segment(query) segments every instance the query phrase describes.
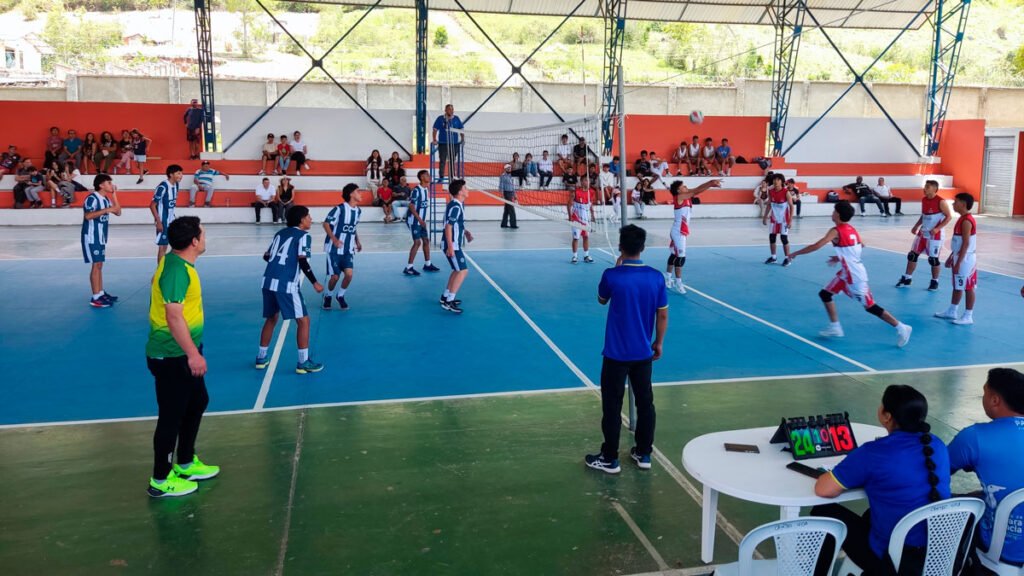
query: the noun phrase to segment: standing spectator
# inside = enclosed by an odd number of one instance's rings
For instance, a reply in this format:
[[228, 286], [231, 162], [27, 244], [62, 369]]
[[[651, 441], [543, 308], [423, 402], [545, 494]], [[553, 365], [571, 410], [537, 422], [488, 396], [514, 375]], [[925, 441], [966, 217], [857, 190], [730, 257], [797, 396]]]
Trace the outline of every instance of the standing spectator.
[[276, 200], [279, 204], [278, 211], [281, 220], [284, 220], [289, 209], [294, 205], [295, 199], [295, 188], [291, 183], [291, 179], [284, 175], [280, 180], [276, 190]]
[[562, 175], [562, 181], [563, 189], [570, 191], [574, 191], [576, 189], [579, 179], [574, 170], [573, 166], [570, 164], [564, 168]]
[[648, 154], [646, 150], [641, 150], [639, 158], [634, 162], [634, 175], [638, 178], [650, 178], [652, 175], [651, 168], [651, 164], [648, 159]]
[[572, 160], [572, 147], [569, 143], [567, 134], [563, 134], [560, 138], [560, 143], [556, 149], [556, 161], [561, 171], [565, 171], [568, 167], [573, 165]]
[[277, 166], [274, 174], [287, 174], [287, 170], [290, 165], [292, 151], [287, 135], [282, 134], [276, 147], [277, 157]]
[[184, 114], [183, 119], [186, 129], [186, 137], [188, 144], [190, 160], [199, 159], [200, 157], [204, 118], [205, 114], [201, 105], [197, 99], [192, 99], [190, 105], [186, 110]]
[[9, 145], [8, 150], [0, 155], [0, 179], [6, 174], [16, 174], [17, 171], [21, 162], [21, 156], [18, 154], [16, 145]]
[[700, 144], [698, 135], [694, 135], [690, 143], [687, 148], [687, 155], [688, 175], [692, 176], [700, 174]]
[[580, 136], [577, 143], [572, 150], [573, 164], [578, 174], [589, 173], [589, 150], [585, 138]]
[[611, 205], [618, 207], [621, 193], [618, 184], [618, 180], [615, 175], [611, 173], [609, 164], [604, 164], [598, 178], [599, 189], [600, 193], [599, 197], [602, 204]]
[[731, 153], [731, 148], [728, 143], [728, 139], [722, 138], [720, 146], [716, 148], [716, 154], [714, 160], [714, 165], [721, 176], [731, 176], [731, 170], [735, 163], [735, 158]]
[[121, 138], [118, 142], [118, 147], [119, 159], [118, 164], [113, 170], [113, 174], [117, 174], [119, 169], [123, 170], [125, 174], [131, 174], [131, 163], [133, 159], [133, 150], [131, 134], [128, 130], [122, 130], [121, 134]]
[[64, 150], [64, 141], [60, 135], [60, 129], [55, 126], [50, 128], [50, 132], [46, 144], [46, 153], [45, 151], [43, 166], [49, 166], [52, 161], [59, 159]]
[[146, 168], [148, 149], [152, 143], [151, 139], [145, 136], [137, 129], [131, 130], [131, 138], [132, 152], [134, 159], [139, 171], [139, 177], [136, 184], [142, 184], [145, 176], [150, 172]]
[[265, 175], [267, 164], [269, 161], [274, 174], [278, 174], [277, 164], [278, 152], [274, 133], [268, 133], [265, 142], [262, 147], [261, 154], [261, 168], [258, 175]]
[[801, 194], [800, 190], [796, 187], [795, 180], [791, 178], [786, 180], [785, 184], [794, 205], [797, 218], [801, 218], [801, 206], [802, 208]]
[[376, 190], [378, 196], [384, 213], [384, 223], [391, 223], [399, 220], [394, 214], [392, 205], [394, 200], [392, 191], [386, 178], [382, 178]]
[[255, 199], [251, 205], [255, 210], [255, 222], [260, 224], [262, 208], [266, 208], [270, 209], [273, 223], [279, 223], [280, 215], [279, 209], [280, 205], [277, 199], [277, 191], [272, 186], [269, 178], [264, 177], [261, 182], [255, 189]]
[[310, 167], [307, 161], [309, 153], [307, 144], [302, 140], [302, 134], [298, 131], [294, 131], [292, 139], [289, 144], [291, 149], [291, 160], [295, 162], [295, 175], [300, 177], [301, 173], [300, 169], [309, 171]]
[[432, 142], [438, 149], [439, 166], [438, 173], [438, 178], [445, 178], [445, 168], [448, 164], [448, 178], [453, 179], [461, 176], [461, 170], [459, 166], [459, 161], [462, 143], [460, 139], [460, 135], [457, 131], [463, 129], [463, 124], [460, 118], [455, 115], [453, 105], [448, 103], [444, 109], [444, 114], [437, 117], [433, 125]]
[[94, 179], [94, 192], [87, 197], [83, 205], [83, 216], [81, 243], [85, 263], [91, 265], [89, 278], [92, 295], [90, 301], [91, 307], [102, 308], [110, 307], [117, 301], [117, 297], [106, 293], [103, 284], [102, 270], [105, 260], [105, 249], [108, 237], [109, 215], [121, 216], [121, 209], [116, 198], [116, 189], [109, 175], [97, 175]]
[[764, 180], [763, 179], [753, 191], [754, 204], [758, 206], [758, 217], [763, 218], [766, 214], [766, 209], [769, 203], [769, 189], [775, 173], [769, 173]]
[[63, 150], [58, 159], [62, 165], [69, 160], [74, 160], [76, 164], [81, 164], [82, 158], [82, 150], [83, 140], [77, 136], [77, 132], [71, 128], [67, 133], [67, 137], [63, 142]]
[[553, 176], [553, 163], [547, 150], [543, 150], [542, 155], [537, 164], [539, 176], [539, 188], [546, 191], [549, 187]]
[[101, 134], [93, 160], [98, 174], [106, 174], [110, 173], [113, 165], [118, 156], [118, 143], [114, 139], [112, 133], [104, 130]]
[[397, 151], [393, 151], [384, 168], [384, 175], [388, 178], [390, 183], [393, 188], [398, 185], [401, 178], [406, 175], [405, 172], [402, 159]]
[[873, 188], [874, 195], [879, 198], [885, 208], [885, 214], [889, 216], [893, 215], [887, 206], [891, 203], [895, 203], [896, 207], [896, 215], [903, 215], [901, 211], [902, 203], [902, 199], [893, 195], [890, 188], [885, 183], [884, 177], [879, 177], [877, 186]]
[[668, 321], [668, 306], [666, 285], [661, 273], [641, 262], [640, 257], [645, 247], [646, 231], [634, 224], [621, 228], [619, 240], [620, 256], [616, 266], [603, 272], [598, 289], [598, 300], [603, 305], [610, 304], [607, 319], [601, 379], [602, 417], [601, 424], [604, 440], [599, 453], [585, 455], [586, 466], [611, 474], [620, 472], [618, 453], [622, 423], [621, 412], [627, 376], [636, 400], [637, 418], [635, 437], [636, 445], [630, 449], [630, 456], [641, 470], [650, 470], [655, 428], [655, 411], [652, 383], [652, 362], [662, 357], [664, 337]]
[[524, 164], [523, 168], [526, 179], [526, 185], [529, 186], [529, 177], [539, 177], [538, 166], [537, 162], [533, 159], [533, 155], [530, 153], [526, 153], [524, 159]]
[[367, 160], [366, 171], [366, 176], [369, 189], [371, 193], [372, 201], [373, 205], [379, 205], [378, 188], [383, 177], [383, 162], [379, 150], [373, 149]]
[[518, 178], [519, 187], [520, 185], [521, 187], [526, 179], [525, 167], [518, 152], [514, 152], [511, 161], [507, 166], [510, 166], [510, 173], [512, 177]]
[[879, 210], [881, 216], [887, 217], [885, 207], [879, 198], [877, 197], [869, 186], [863, 183], [863, 177], [857, 176], [855, 182], [844, 186], [843, 189], [852, 194], [856, 195], [860, 208], [860, 213], [862, 217], [865, 213], [865, 201], [875, 203]]
[[[94, 161], [95, 156], [99, 149], [98, 143], [93, 132], [87, 132], [81, 150], [80, 160], [75, 162], [76, 166], [80, 166], [82, 170], [89, 172], [89, 163]], [[98, 173], [98, 167], [95, 172]]]
[[[513, 180], [513, 170], [511, 164], [505, 164], [503, 171], [499, 179], [499, 189], [505, 201], [501, 224], [501, 228], [507, 228], [518, 229], [514, 204], [516, 200], [516, 186]], [[513, 154], [513, 161], [518, 160], [518, 153]], [[520, 167], [519, 174], [521, 179], [522, 170]]]
[[226, 182], [230, 180], [230, 176], [220, 172], [212, 168], [208, 160], [202, 160], [200, 170], [196, 171], [194, 177], [189, 193], [190, 198], [189, 205], [191, 207], [195, 206], [195, 200], [196, 196], [199, 191], [205, 192], [205, 207], [211, 207], [214, 194], [216, 188], [214, 180], [215, 176], [223, 176]]

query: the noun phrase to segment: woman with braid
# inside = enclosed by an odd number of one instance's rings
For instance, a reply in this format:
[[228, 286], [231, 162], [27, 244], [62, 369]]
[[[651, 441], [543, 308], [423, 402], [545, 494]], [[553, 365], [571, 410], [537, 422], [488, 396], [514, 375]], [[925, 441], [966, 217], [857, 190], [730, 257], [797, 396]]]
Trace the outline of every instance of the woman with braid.
[[[861, 567], [865, 576], [895, 573], [887, 553], [890, 537], [897, 523], [908, 513], [922, 506], [950, 497], [949, 453], [942, 441], [930, 433], [930, 426], [925, 421], [928, 409], [925, 397], [914, 388], [904, 385], [891, 385], [885, 391], [876, 416], [889, 435], [862, 444], [852, 452], [829, 473], [819, 477], [815, 486], [816, 496], [832, 499], [847, 490], [861, 488], [867, 493], [869, 510], [860, 515], [838, 504], [815, 506], [810, 515], [839, 519], [847, 525], [848, 535], [842, 546], [848, 557]], [[927, 538], [924, 524], [914, 527], [906, 538], [901, 573], [919, 573], [924, 561]], [[832, 558], [831, 551], [826, 550], [819, 558]]]

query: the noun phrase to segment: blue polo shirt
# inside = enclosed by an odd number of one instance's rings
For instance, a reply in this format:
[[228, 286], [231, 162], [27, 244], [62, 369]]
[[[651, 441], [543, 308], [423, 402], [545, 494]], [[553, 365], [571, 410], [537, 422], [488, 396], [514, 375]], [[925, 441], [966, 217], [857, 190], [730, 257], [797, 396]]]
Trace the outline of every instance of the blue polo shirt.
[[[881, 438], [864, 443], [849, 454], [832, 471], [834, 478], [846, 489], [863, 488], [868, 498], [871, 522], [869, 540], [871, 548], [879, 559], [887, 554], [889, 539], [896, 525], [907, 513], [930, 503], [928, 477], [920, 434], [898, 431]], [[931, 457], [936, 466], [935, 474], [939, 477], [938, 491], [942, 499], [950, 498], [950, 476], [948, 472], [949, 454], [945, 445], [938, 437], [932, 435], [931, 443], [934, 453]], [[917, 525], [908, 535], [905, 543], [914, 546], [925, 546], [927, 538], [924, 525]]]
[[[986, 548], [990, 545], [994, 526], [995, 509], [1005, 496], [1024, 487], [1024, 417], [1004, 417], [989, 422], [976, 424], [961, 430], [949, 445], [951, 470], [975, 471], [983, 488], [986, 510], [979, 527], [982, 542]], [[1017, 507], [1010, 515], [1011, 528], [1007, 531], [1002, 556], [1004, 561], [1024, 564], [1024, 535], [1020, 532], [1024, 523], [1024, 505]]]
[[439, 144], [459, 144], [459, 134], [454, 132], [450, 132], [451, 129], [462, 129], [463, 125], [461, 119], [457, 116], [453, 116], [449, 123], [444, 114], [437, 117], [433, 125], [433, 129], [438, 131], [437, 138]]
[[641, 260], [625, 260], [621, 265], [604, 271], [598, 289], [599, 297], [609, 303], [603, 357], [619, 361], [633, 361], [650, 359], [654, 355], [651, 348], [658, 310], [668, 307], [666, 286], [663, 275], [652, 267], [644, 265]]

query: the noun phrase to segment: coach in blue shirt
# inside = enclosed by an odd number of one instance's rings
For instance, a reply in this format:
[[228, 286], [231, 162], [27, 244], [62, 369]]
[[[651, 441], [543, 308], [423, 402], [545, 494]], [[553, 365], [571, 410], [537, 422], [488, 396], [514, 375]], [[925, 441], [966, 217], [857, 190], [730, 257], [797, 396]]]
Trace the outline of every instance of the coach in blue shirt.
[[[978, 534], [981, 546], [987, 550], [993, 534], [995, 509], [1006, 495], [1024, 487], [1024, 374], [1010, 368], [996, 368], [989, 371], [987, 381], [983, 388], [983, 409], [992, 422], [975, 424], [960, 431], [949, 445], [951, 470], [975, 471], [981, 483], [987, 510], [980, 522]], [[1011, 529], [1007, 530], [1002, 555], [1003, 562], [1019, 564], [1024, 563], [1024, 536], [1019, 530], [1024, 523], [1024, 506], [1019, 506], [1010, 516]]]
[[640, 469], [650, 469], [655, 427], [655, 411], [652, 386], [652, 361], [660, 358], [668, 319], [667, 293], [662, 273], [642, 263], [640, 256], [645, 247], [646, 231], [635, 225], [627, 225], [620, 230], [619, 248], [621, 255], [616, 266], [604, 272], [598, 288], [598, 300], [602, 305], [609, 304], [601, 378], [603, 444], [599, 453], [586, 455], [585, 462], [589, 467], [613, 474], [620, 472], [618, 456], [623, 398], [627, 375], [636, 399], [637, 417], [635, 436], [636, 446], [630, 449], [630, 456]]
[[453, 104], [446, 104], [444, 114], [437, 117], [433, 125], [433, 143], [438, 146], [439, 164], [438, 176], [444, 177], [446, 163], [450, 161], [449, 176], [454, 179], [458, 174], [457, 167], [461, 145], [459, 133], [452, 131], [464, 128], [461, 119], [454, 114]]

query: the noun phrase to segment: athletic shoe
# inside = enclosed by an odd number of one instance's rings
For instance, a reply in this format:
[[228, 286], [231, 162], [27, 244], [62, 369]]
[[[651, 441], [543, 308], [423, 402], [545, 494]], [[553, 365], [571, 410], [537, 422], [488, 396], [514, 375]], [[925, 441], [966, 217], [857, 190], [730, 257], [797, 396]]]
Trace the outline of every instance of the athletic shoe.
[[103, 296], [101, 297], [107, 299], [111, 304], [118, 302], [119, 298], [118, 297], [111, 294], [105, 292]]
[[890, 214], [885, 213], [881, 213], [880, 216], [884, 218], [886, 218], [890, 216]]
[[901, 277], [898, 281], [895, 287], [899, 288], [903, 287], [907, 287], [911, 286], [912, 282], [912, 278], [907, 278]]
[[90, 298], [90, 306], [97, 308], [105, 308], [109, 307], [113, 305], [113, 303], [102, 296], [98, 298]]
[[259, 176], [265, 175], [265, 171], [261, 169], [258, 173], [257, 175], [261, 175]]
[[326, 310], [330, 310], [331, 308], [331, 296], [327, 295], [323, 297], [322, 309]]
[[315, 373], [321, 371], [323, 368], [323, 364], [317, 363], [311, 360], [307, 360], [306, 362], [300, 363], [297, 364], [296, 371], [297, 374], [302, 374]]
[[610, 474], [618, 474], [621, 470], [618, 459], [606, 460], [602, 454], [598, 453], [596, 454], [587, 454], [585, 457], [585, 464], [589, 467]]
[[594, 260], [591, 256], [587, 255], [588, 256], [584, 256], [583, 261], [585, 263], [592, 263], [595, 261]]
[[194, 207], [195, 205], [195, 203], [194, 202], [190, 202], [188, 205], [188, 207]]
[[939, 284], [937, 280], [933, 279], [932, 279], [929, 284], [928, 288], [926, 289], [929, 291], [937, 291], [939, 288]]
[[403, 274], [407, 276], [418, 276], [421, 274], [413, 268], [409, 267], [408, 267], [403, 270]]
[[841, 326], [835, 326], [831, 325], [823, 330], [819, 332], [819, 336], [828, 338], [831, 337], [838, 337], [836, 338], [844, 337], [844, 332]]
[[269, 356], [258, 356], [253, 366], [258, 370], [263, 370], [267, 368], [270, 362]]
[[[446, 302], [446, 298], [442, 295], [439, 300], [439, 303], [443, 306]], [[453, 302], [457, 305], [461, 305], [462, 301], [459, 299], [455, 299], [451, 302]]]
[[219, 466], [207, 465], [200, 461], [197, 455], [194, 455], [192, 463], [185, 468], [178, 464], [174, 464], [172, 469], [177, 476], [185, 480], [196, 481], [209, 479], [218, 475], [220, 470]]
[[764, 264], [773, 264], [777, 262], [777, 258], [775, 256], [771, 256], [764, 261]]
[[141, 176], [141, 174], [136, 182], [136, 184], [142, 184], [144, 180], [144, 176]]
[[296, 170], [295, 175], [297, 176], [301, 176], [301, 172], [298, 170]]
[[965, 315], [953, 320], [952, 323], [958, 325], [973, 325], [973, 316], [967, 316]]
[[897, 327], [898, 338], [897, 342], [897, 346], [901, 348], [905, 346], [909, 342], [913, 329], [909, 326], [905, 325], [901, 327]]
[[790, 258], [786, 257], [783, 261], [782, 263], [782, 267], [786, 267], [790, 266], [791, 262]]
[[665, 284], [667, 288], [672, 288], [672, 287], [674, 283], [674, 279], [672, 275], [670, 274], [665, 274]]
[[574, 255], [571, 260], [571, 263], [574, 264], [578, 263], [578, 257]]
[[951, 320], [956, 320], [959, 318], [956, 312], [951, 313], [948, 309], [943, 311], [934, 313], [934, 317], [942, 319]]
[[640, 455], [637, 451], [635, 446], [630, 449], [630, 456], [636, 464], [640, 469], [647, 470], [651, 469], [651, 455]]
[[423, 271], [430, 272], [439, 272], [440, 268], [435, 265], [431, 263], [432, 264], [422, 266]]
[[672, 287], [678, 293], [684, 296], [687, 292], [685, 287], [681, 281], [674, 283]]
[[341, 310], [348, 310], [349, 306], [346, 301], [344, 297], [345, 296], [338, 296], [337, 299]]
[[193, 493], [198, 489], [198, 484], [192, 481], [180, 478], [172, 470], [162, 484], [157, 482], [155, 479], [151, 478], [147, 492], [149, 496], [155, 498], [174, 497], [178, 497]]
[[442, 308], [455, 314], [459, 314], [464, 313], [460, 306], [460, 304], [453, 301], [445, 301], [441, 306]]

